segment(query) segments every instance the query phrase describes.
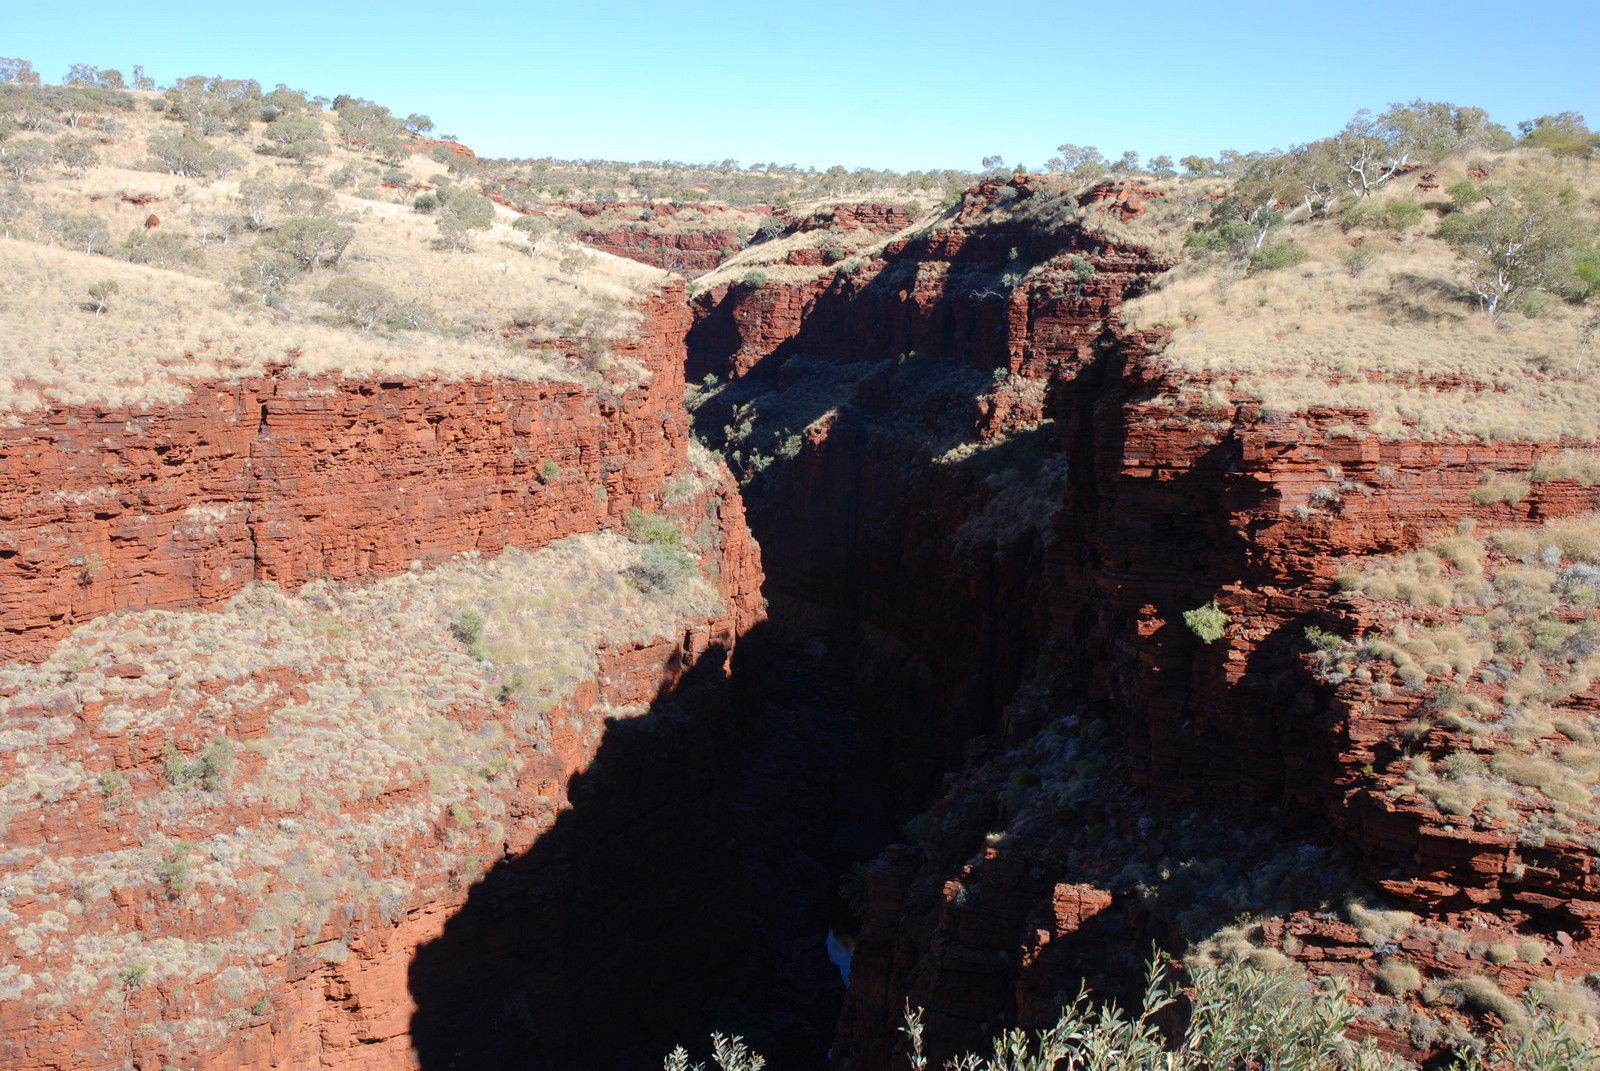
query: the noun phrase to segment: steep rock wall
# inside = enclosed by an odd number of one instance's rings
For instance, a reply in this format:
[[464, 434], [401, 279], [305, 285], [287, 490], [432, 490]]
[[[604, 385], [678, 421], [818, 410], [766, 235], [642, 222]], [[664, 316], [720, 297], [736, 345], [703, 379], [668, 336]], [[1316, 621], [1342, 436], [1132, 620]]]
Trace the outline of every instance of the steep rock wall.
[[[422, 1067], [413, 1030], [419, 984], [413, 976], [419, 948], [439, 939], [480, 880], [498, 863], [525, 855], [572, 808], [568, 790], [592, 763], [619, 711], [647, 719], [668, 696], [693, 710], [703, 693], [677, 693], [691, 669], [719, 680], [732, 647], [760, 616], [759, 560], [734, 499], [720, 521], [722, 614], [686, 624], [681, 636], [599, 652], [597, 675], [546, 714], [552, 733], [546, 745], [518, 750], [514, 763], [473, 801], [502, 818], [490, 823], [439, 811], [388, 840], [369, 882], [402, 875], [410, 892], [373, 903], [337, 894], [331, 913], [288, 921], [296, 938], [242, 966], [221, 952], [261, 923], [261, 911], [234, 891], [215, 896], [203, 871], [192, 880], [200, 899], [132, 884], [101, 900], [86, 893], [82, 911], [51, 914], [55, 887], [8, 888], [5, 906], [8, 933], [46, 924], [63, 936], [94, 933], [111, 946], [137, 935], [130, 948], [97, 972], [80, 960], [70, 990], [6, 1001], [0, 1011], [0, 1062], [19, 1071], [78, 1071], [85, 1068], [193, 1066], [251, 1069], [319, 1067], [406, 1069]], [[6, 841], [19, 862], [42, 850], [56, 861], [59, 880], [94, 882], [88, 875], [154, 836], [203, 845], [261, 827], [315, 826], [321, 816], [300, 806], [272, 808], [213, 806], [146, 828], [134, 821], [141, 786], [165, 786], [164, 755], [147, 737], [136, 747], [109, 721], [103, 701], [59, 713], [73, 728], [52, 746], [89, 758], [110, 749], [113, 762], [100, 774], [136, 788], [113, 812], [105, 808], [103, 789], [92, 783], [11, 818]], [[234, 705], [231, 720], [207, 722], [207, 729], [244, 742], [264, 739], [274, 718], [286, 715], [316, 684], [290, 677], [233, 682], [278, 698], [263, 705]], [[448, 715], [469, 734], [514, 733], [515, 707], [488, 698]], [[179, 944], [218, 948], [218, 965], [194, 964], [147, 984], [133, 974]], [[421, 800], [422, 786], [412, 784], [385, 792], [367, 802], [364, 820], [409, 814]], [[20, 941], [3, 950], [8, 983], [53, 965]], [[154, 688], [133, 704], [113, 703], [120, 722], [175, 702], [177, 688]], [[267, 879], [262, 860], [248, 859], [229, 869], [229, 888]], [[159, 653], [139, 673], [162, 668]]]
[[[313, 379], [278, 371], [251, 381], [197, 384], [188, 403], [168, 410], [54, 410], [0, 435], [0, 466], [7, 474], [0, 573], [7, 655], [69, 665], [64, 672], [12, 661], [0, 686], [0, 714], [10, 734], [0, 765], [8, 790], [0, 899], [0, 1063], [17, 1069], [417, 1067], [418, 949], [438, 939], [496, 865], [527, 855], [573, 806], [569, 795], [620, 721], [672, 717], [686, 749], [725, 729], [724, 679], [733, 645], [763, 617], [761, 560], [727, 471], [691, 456], [681, 389], [687, 312], [680, 283], [648, 300], [641, 330], [615, 350], [647, 369], [647, 382], [622, 390], [560, 382]], [[505, 547], [538, 548], [570, 536], [617, 528], [632, 506], [665, 514], [688, 533], [716, 591], [717, 608], [683, 616], [660, 637], [599, 645], [589, 677], [459, 687], [462, 666], [432, 665], [419, 684], [380, 680], [389, 653], [362, 644], [371, 621], [339, 621], [337, 593], [389, 575], [486, 560]], [[317, 592], [279, 607], [275, 586], [254, 587], [263, 613], [326, 614], [325, 641], [303, 660], [287, 654], [262, 670], [208, 664], [215, 640], [189, 663], [183, 634], [158, 641], [139, 623], [78, 663], [51, 652], [79, 626], [125, 611], [217, 608], [260, 580]], [[389, 684], [439, 710], [421, 723], [399, 719], [365, 743], [344, 730], [340, 703], [384, 704]], [[285, 741], [307, 750], [318, 770], [235, 803], [228, 786], [256, 778]], [[355, 824], [379, 839], [345, 860], [316, 862], [318, 847]], [[464, 782], [449, 771], [490, 740], [499, 756]], [[518, 696], [544, 686], [561, 697], [548, 709], [524, 709]], [[427, 759], [417, 730], [455, 742]], [[231, 740], [234, 750], [214, 760], [206, 741]], [[404, 596], [386, 623], [404, 625]], [[378, 748], [345, 762], [340, 749]]]
[[[971, 771], [947, 783], [915, 848], [892, 848], [867, 879], [866, 912], [833, 1061], [837, 1067], [896, 1067], [903, 1001], [926, 1006], [932, 1056], [944, 1058], [1014, 1022], [1039, 1024], [1088, 977], [1110, 993], [1138, 972], [1131, 949], [1186, 943], [1165, 906], [1147, 903], [1127, 873], [1196, 855], [1242, 877], [1268, 859], [1314, 858], [1330, 877], [1345, 868], [1421, 914], [1433, 928], [1514, 940], [1530, 930], [1555, 939], [1548, 960], [1500, 973], [1507, 990], [1599, 960], [1591, 851], [1520, 846], [1511, 829], [1466, 828], [1403, 794], [1403, 771], [1373, 746], [1417, 714], [1422, 694], [1375, 698], [1357, 681], [1332, 689], [1314, 673], [1304, 632], [1309, 625], [1351, 636], [1375, 627], [1384, 610], [1340, 593], [1335, 577], [1370, 556], [1411, 551], [1454, 533], [1465, 517], [1485, 528], [1525, 526], [1597, 508], [1600, 495], [1571, 481], [1542, 484], [1513, 504], [1478, 499], [1485, 471], [1524, 472], [1568, 443], [1435, 441], [1373, 434], [1358, 410], [1313, 410], [1286, 420], [1229, 393], [1225, 383], [1179, 372], [1160, 359], [1161, 336], [1123, 330], [1115, 308], [1162, 265], [1133, 241], [994, 218], [1001, 185], [977, 187], [943, 226], [888, 245], [865, 266], [753, 287], [731, 282], [697, 297], [689, 373], [729, 379], [709, 417], [745, 452], [753, 523], [767, 550], [778, 620], [830, 620], [902, 674], [914, 714], [882, 712], [924, 727], [920, 745]], [[1001, 499], [981, 466], [929, 465], [932, 443], [1012, 444], [1043, 418], [1065, 476], [1044, 526], [977, 541], [956, 538]], [[1380, 958], [1354, 925], [1323, 920], [1300, 891], [1261, 939], [1323, 973], [1344, 974], [1368, 1000]], [[789, 458], [747, 460], [768, 415], [757, 382], [780, 394], [835, 367], [867, 369], [812, 408]], [[1114, 735], [1077, 759], [1088, 785], [1049, 819], [1028, 810], [1027, 791], [1087, 726], [1109, 726]], [[1084, 194], [1084, 203], [1126, 221], [1145, 211], [1141, 192], [1109, 185]], [[1223, 641], [1205, 645], [1184, 624], [1183, 613], [1215, 600], [1230, 619]], [[1419, 963], [1458, 972], [1483, 969], [1435, 938], [1406, 944]], [[954, 365], [996, 373], [994, 385], [958, 379]], [[1353, 884], [1321, 890], [1322, 899], [1358, 895]], [[1027, 179], [1006, 185], [1014, 201], [1031, 195]], [[1206, 824], [1218, 814], [1234, 816], [1233, 829]], [[1237, 844], [1241, 829], [1265, 839]]]
[[[617, 350], [647, 368], [649, 381], [618, 396], [575, 383], [470, 380], [461, 382], [308, 378], [282, 373], [234, 382], [196, 383], [186, 405], [167, 410], [79, 408], [51, 410], [0, 432], [0, 623], [0, 655], [38, 658], [72, 625], [115, 610], [214, 606], [255, 579], [295, 586], [313, 578], [340, 580], [393, 574], [411, 564], [469, 550], [493, 552], [507, 545], [537, 546], [566, 535], [615, 526], [629, 508], [654, 502], [668, 473], [681, 466], [689, 438], [682, 403], [682, 339], [688, 323], [680, 282], [647, 300], [641, 330]], [[553, 480], [544, 474], [547, 460], [560, 469]]]
[[[1038, 656], [1048, 614], [1040, 595], [1049, 528], [1026, 514], [1039, 492], [1007, 481], [1060, 455], [1044, 420], [1049, 380], [1074, 377], [1092, 361], [1106, 316], [1160, 264], [1145, 250], [1071, 230], [1045, 233], [1025, 221], [993, 223], [986, 214], [1003, 195], [1031, 196], [1032, 186], [1020, 181], [979, 186], [949, 225], [891, 241], [859, 271], [832, 270], [800, 283], [724, 284], [697, 295], [689, 346], [690, 377], [708, 373], [732, 381], [722, 397], [697, 412], [697, 424], [712, 435], [747, 398], [782, 415], [755, 417], [757, 428], [776, 418], [792, 433], [792, 455], [746, 485], [746, 500], [767, 565], [776, 626], [833, 631], [880, 653], [882, 674], [897, 681], [893, 706], [908, 712], [898, 772], [910, 800], [959, 757], [968, 737], [990, 731]], [[1036, 270], [1035, 284], [1011, 287], [1000, 279], [1019, 263]], [[806, 394], [823, 381], [838, 384], [823, 400]]]

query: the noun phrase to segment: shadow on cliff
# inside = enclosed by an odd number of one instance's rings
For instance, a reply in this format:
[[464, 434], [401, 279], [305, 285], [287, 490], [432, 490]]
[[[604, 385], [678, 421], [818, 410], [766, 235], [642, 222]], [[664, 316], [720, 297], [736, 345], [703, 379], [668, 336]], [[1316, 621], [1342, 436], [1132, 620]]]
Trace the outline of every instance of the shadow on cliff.
[[642, 716], [609, 722], [594, 762], [568, 784], [571, 808], [524, 854], [493, 867], [437, 940], [419, 949], [409, 973], [416, 1006], [411, 1033], [424, 1069], [656, 1068], [675, 1044], [703, 1051], [710, 1031], [743, 1035], [779, 1067], [822, 1068], [844, 989], [825, 952], [825, 938], [839, 902], [839, 876], [876, 852], [894, 833], [854, 721], [809, 684], [821, 678], [845, 689], [824, 648], [799, 653], [772, 641], [765, 625], [741, 640], [732, 677], [724, 676], [725, 651], [711, 649], [675, 687], [664, 689]]
[[[722, 296], [700, 295], [694, 323], [687, 336], [689, 380], [727, 375], [726, 360], [741, 348], [741, 313], [748, 308], [764, 319], [798, 318], [793, 335], [779, 340], [748, 367], [773, 369], [797, 354], [821, 354], [845, 362], [920, 351], [948, 354], [983, 372], [1006, 364], [1007, 319], [1016, 281], [1032, 267], [1064, 253], [1094, 253], [1102, 242], [1075, 228], [1042, 229], [1021, 221], [1000, 222], [974, 217], [955, 243], [939, 232], [915, 236], [883, 262], [827, 277], [806, 299], [803, 308], [773, 309], [784, 285], [734, 283]], [[927, 258], [948, 265], [938, 288], [928, 292], [917, 268]]]

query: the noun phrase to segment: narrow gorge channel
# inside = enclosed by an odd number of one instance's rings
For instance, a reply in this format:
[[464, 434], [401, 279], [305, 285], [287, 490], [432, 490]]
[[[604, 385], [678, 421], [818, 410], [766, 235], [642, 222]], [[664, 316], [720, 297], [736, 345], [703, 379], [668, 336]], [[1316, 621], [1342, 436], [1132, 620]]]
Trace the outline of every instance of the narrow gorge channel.
[[[1107, 256], [1095, 286], [1078, 281], [1056, 295], [1054, 312], [1022, 315], [992, 290], [1019, 243], [1041, 261], [1065, 254], [1019, 227], [957, 227], [891, 257], [870, 282], [713, 288], [697, 297], [688, 360], [697, 433], [743, 473], [742, 499], [764, 565], [767, 620], [741, 638], [730, 661], [715, 651], [641, 717], [611, 724], [591, 766], [570, 787], [572, 806], [527, 854], [498, 866], [412, 966], [413, 1034], [424, 1067], [651, 1067], [675, 1044], [701, 1045], [710, 1031], [741, 1034], [778, 1067], [880, 1066], [893, 1043], [839, 1029], [846, 996], [838, 960], [858, 943], [869, 908], [871, 872], [890, 843], [918, 844], [947, 780], [1047, 717], [1040, 661], [1050, 624], [1049, 561], [1067, 488], [1067, 450], [1054, 410], [1097, 389], [1104, 314], [1147, 269], [1128, 254]], [[882, 987], [887, 964], [873, 948], [851, 984]], [[930, 261], [940, 269], [938, 287], [903, 288]], [[935, 1036], [939, 1047], [967, 1037]]]
[[[1600, 982], [1600, 817], [1574, 776], [1600, 765], [1600, 629], [1594, 618], [1600, 466], [1576, 437], [1463, 436], [1345, 404], [1343, 372], [1306, 373], [1286, 325], [1262, 325], [1272, 360], [1195, 349], [1205, 330], [1148, 313], [1184, 271], [1178, 250], [1204, 200], [1182, 184], [1018, 174], [984, 178], [931, 214], [873, 201], [761, 214], [748, 247], [724, 257], [716, 231], [671, 236], [706, 272], [693, 280], [612, 260], [606, 337], [528, 339], [510, 323], [495, 365], [374, 364], [349, 337], [228, 366], [160, 365], [162, 397], [53, 399], [0, 426], [0, 584], [5, 959], [0, 970], [0, 1064], [23, 1071], [321, 1068], [368, 1071], [656, 1068], [677, 1044], [704, 1059], [710, 1034], [740, 1035], [778, 1071], [907, 1071], [903, 1010], [922, 1007], [928, 1067], [987, 1046], [1001, 1029], [1047, 1027], [1082, 988], [1127, 1005], [1156, 954], [1185, 982], [1220, 964], [1290, 981], [1291, 997], [1337, 982], [1361, 1010], [1350, 1030], [1430, 1068], [1548, 988], [1581, 1018]], [[1475, 381], [1400, 373], [1395, 390], [1497, 397]], [[1537, 692], [1550, 721], [1480, 720]], [[1548, 401], [1553, 373], [1538, 368], [1529, 391]]]
[[[1408, 760], [1388, 742], [1437, 692], [1374, 689], [1367, 678], [1328, 675], [1310, 641], [1373, 630], [1379, 611], [1339, 583], [1340, 572], [1484, 525], [1524, 525], [1595, 509], [1600, 492], [1575, 480], [1549, 480], [1513, 507], [1478, 494], [1484, 464], [1524, 472], [1554, 448], [1515, 440], [1476, 446], [1365, 432], [1371, 413], [1324, 404], [1287, 419], [1214, 377], [1164, 359], [1167, 329], [1135, 330], [1121, 315], [1173, 262], [1143, 218], [1162, 207], [1138, 184], [1103, 183], [1064, 205], [1059, 192], [1024, 176], [979, 184], [933, 225], [892, 233], [868, 258], [829, 271], [803, 243], [759, 278], [724, 269], [701, 280], [687, 337], [688, 398], [697, 434], [728, 461], [763, 561], [766, 621], [740, 640], [728, 673], [659, 701], [649, 718], [612, 734], [557, 838], [541, 840], [528, 867], [565, 905], [530, 912], [513, 864], [475, 896], [487, 922], [458, 919], [417, 960], [417, 1036], [427, 1067], [506, 1066], [646, 1066], [674, 1044], [702, 1045], [706, 1031], [741, 1032], [779, 1066], [904, 1071], [902, 1009], [923, 1007], [930, 1063], [984, 1046], [1001, 1028], [1047, 1026], [1084, 983], [1105, 999], [1135, 999], [1151, 949], [1335, 976], [1381, 1007], [1392, 942], [1381, 925], [1513, 927], [1593, 960], [1582, 853], [1464, 829], [1428, 809], [1395, 805]], [[1360, 1028], [1392, 1045], [1436, 1046], [1394, 1001]], [[846, 988], [821, 937], [831, 931], [851, 946]], [[1449, 938], [1408, 944], [1410, 954], [1450, 961]], [[493, 1000], [463, 978], [494, 977]]]

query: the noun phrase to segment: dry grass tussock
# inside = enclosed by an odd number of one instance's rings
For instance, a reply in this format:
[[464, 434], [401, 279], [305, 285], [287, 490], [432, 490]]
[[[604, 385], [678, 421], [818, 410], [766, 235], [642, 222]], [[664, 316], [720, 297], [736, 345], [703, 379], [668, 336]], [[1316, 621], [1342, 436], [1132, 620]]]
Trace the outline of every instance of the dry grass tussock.
[[1391, 603], [1392, 625], [1357, 642], [1317, 638], [1325, 673], [1335, 681], [1351, 676], [1372, 682], [1373, 693], [1386, 696], [1402, 689], [1423, 694], [1417, 719], [1403, 730], [1411, 757], [1394, 795], [1421, 794], [1446, 814], [1471, 823], [1476, 813], [1513, 825], [1525, 845], [1538, 846], [1551, 839], [1593, 844], [1593, 828], [1600, 823], [1600, 723], [1588, 698], [1600, 673], [1600, 517], [1592, 514], [1490, 533], [1486, 540], [1464, 532], [1402, 557], [1373, 560], [1339, 579], [1343, 588]]
[[[332, 152], [305, 165], [256, 154], [260, 125], [246, 134], [219, 134], [206, 141], [243, 159], [241, 170], [224, 179], [184, 178], [153, 169], [147, 137], [181, 132], [182, 126], [150, 110], [121, 113], [95, 146], [100, 162], [78, 177], [51, 171], [18, 187], [27, 207], [0, 248], [0, 415], [57, 403], [170, 403], [184, 396], [184, 381], [206, 376], [247, 374], [296, 350], [295, 366], [305, 372], [586, 379], [593, 373], [527, 347], [551, 339], [597, 339], [603, 345], [629, 333], [639, 321], [635, 302], [666, 276], [656, 269], [557, 239], [531, 245], [511, 227], [516, 214], [497, 206], [492, 226], [474, 233], [469, 251], [442, 250], [434, 217], [412, 211], [409, 190], [386, 188], [380, 178], [436, 179], [444, 165], [416, 154], [397, 165], [377, 163], [339, 145], [324, 117]], [[241, 290], [240, 279], [293, 208], [274, 203], [259, 231], [252, 229], [238, 197], [245, 181], [264, 181], [279, 189], [301, 182], [327, 191], [332, 200], [322, 209], [354, 235], [337, 264], [313, 268], [281, 288], [268, 307]], [[411, 328], [364, 330], [343, 321], [315, 294], [341, 276], [382, 287]], [[148, 237], [169, 243], [181, 254], [134, 265], [120, 258], [119, 247], [144, 235], [144, 219], [152, 213], [161, 221]], [[66, 217], [104, 224], [103, 252], [85, 253], [48, 224]], [[120, 288], [100, 316], [83, 308], [89, 285], [110, 280]], [[526, 326], [513, 345], [500, 332], [510, 322]]]
[[[584, 378], [573, 366], [539, 351], [417, 332], [383, 336], [344, 329], [310, 318], [296, 318], [265, 306], [233, 303], [223, 287], [193, 276], [14, 240], [0, 241], [0, 421], [51, 405], [160, 405], [181, 402], [196, 379], [240, 377], [260, 373], [268, 363], [287, 363], [300, 374], [490, 376], [535, 380]], [[108, 279], [119, 286], [106, 313], [97, 316], [84, 308], [88, 287]]]
[[[923, 215], [902, 231], [889, 235], [879, 235], [862, 228], [832, 227], [789, 235], [752, 245], [723, 261], [717, 268], [693, 281], [698, 291], [722, 284], [739, 282], [753, 270], [761, 272], [767, 281], [789, 284], [800, 284], [840, 271], [851, 271], [876, 256], [891, 242], [926, 233], [953, 216], [953, 210], [940, 210]], [[842, 255], [837, 262], [820, 265], [790, 265], [782, 263], [791, 253], [809, 249], [836, 250]]]
[[[1600, 439], [1600, 354], [1582, 331], [1594, 310], [1550, 301], [1536, 317], [1513, 314], [1502, 328], [1494, 328], [1472, 304], [1453, 249], [1434, 235], [1446, 203], [1442, 190], [1466, 176], [1467, 160], [1433, 169], [1441, 191], [1418, 191], [1416, 174], [1399, 177], [1368, 200], [1371, 205], [1408, 202], [1422, 207], [1421, 221], [1409, 227], [1343, 226], [1339, 215], [1323, 220], [1289, 220], [1275, 229], [1267, 243], [1292, 239], [1309, 254], [1303, 263], [1280, 270], [1252, 272], [1218, 260], [1191, 259], [1157, 281], [1151, 292], [1125, 305], [1126, 319], [1135, 327], [1168, 326], [1174, 333], [1164, 355], [1182, 370], [1205, 375], [1263, 402], [1269, 410], [1288, 413], [1314, 406], [1359, 407], [1374, 413], [1374, 430], [1387, 436]], [[1578, 189], [1591, 216], [1600, 204], [1600, 169], [1525, 149], [1488, 159], [1492, 181], [1505, 182], [1524, 177], [1553, 179]]]
[[[343, 914], [347, 927], [386, 926], [432, 886], [500, 854], [505, 801], [524, 759], [549, 747], [548, 712], [596, 673], [600, 645], [628, 646], [680, 634], [685, 620], [703, 620], [720, 606], [714, 588], [696, 569], [670, 588], [643, 589], [629, 577], [649, 549], [615, 534], [591, 534], [490, 559], [473, 557], [356, 587], [312, 583], [293, 596], [270, 584], [253, 586], [216, 613], [155, 611], [105, 616], [77, 630], [43, 664], [0, 666], [0, 755], [14, 774], [0, 790], [0, 822], [33, 827], [43, 809], [104, 808], [137, 837], [136, 846], [78, 857], [52, 846], [14, 847], [3, 855], [6, 884], [34, 905], [25, 917], [0, 904], [5, 943], [45, 966], [26, 974], [13, 962], [0, 971], [0, 996], [30, 1001], [97, 1001], [97, 1013], [117, 1010], [125, 987], [210, 978], [239, 991], [233, 1007], [247, 1007], [267, 990], [260, 966], [302, 944], [326, 940], [324, 925]], [[104, 908], [115, 889], [168, 904], [137, 933], [82, 933], [64, 917]], [[109, 742], [174, 757], [163, 767], [118, 772]], [[265, 711], [265, 729], [234, 741], [242, 712]], [[133, 660], [146, 668], [137, 680], [104, 675], [104, 668]], [[84, 703], [103, 704], [95, 733], [75, 714]], [[209, 908], [223, 896], [238, 907], [243, 927]], [[384, 863], [396, 855], [420, 860], [402, 873]], [[182, 937], [164, 935], [162, 919], [173, 919]], [[327, 959], [343, 952], [336, 941], [319, 949]], [[196, 1020], [182, 1030], [215, 1027]]]

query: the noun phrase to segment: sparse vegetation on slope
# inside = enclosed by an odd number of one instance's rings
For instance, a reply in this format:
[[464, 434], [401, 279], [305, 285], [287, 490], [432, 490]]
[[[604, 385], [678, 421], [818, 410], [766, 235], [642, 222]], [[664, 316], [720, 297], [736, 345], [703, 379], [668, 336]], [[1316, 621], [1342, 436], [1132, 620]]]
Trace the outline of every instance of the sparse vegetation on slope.
[[[409, 209], [413, 188], [440, 171], [409, 128], [376, 105], [341, 97], [328, 112], [301, 94], [222, 79], [185, 79], [164, 93], [85, 86], [52, 87], [13, 80], [0, 84], [0, 161], [10, 173], [0, 190], [1, 255], [9, 268], [0, 284], [4, 369], [0, 373], [0, 409], [31, 409], [47, 401], [158, 402], [180, 398], [189, 379], [254, 373], [269, 363], [319, 370], [594, 379], [600, 363], [563, 357], [556, 340], [586, 338], [595, 358], [635, 324], [634, 301], [664, 277], [659, 271], [558, 240], [531, 249], [510, 227], [516, 216], [445, 174], [438, 223]], [[93, 317], [74, 315], [88, 286], [116, 287], [93, 299]]]
[[[310, 946], [331, 963], [348, 954], [347, 942], [368, 929], [382, 931], [444, 882], [471, 882], [501, 852], [506, 803], [522, 769], [549, 751], [553, 734], [592, 737], [603, 729], [605, 710], [550, 724], [580, 684], [595, 677], [600, 647], [651, 643], [719, 610], [718, 596], [693, 562], [669, 585], [643, 589], [629, 580], [649, 549], [615, 534], [591, 534], [490, 559], [467, 558], [359, 587], [312, 583], [293, 596], [269, 584], [248, 588], [217, 613], [151, 611], [102, 617], [73, 633], [45, 663], [0, 666], [0, 762], [10, 775], [0, 791], [0, 819], [14, 832], [39, 828], [43, 811], [80, 813], [90, 831], [108, 809], [129, 840], [65, 845], [16, 840], [3, 858], [14, 906], [0, 910], [5, 942], [20, 954], [0, 968], [0, 995], [48, 1007], [87, 1009], [108, 1032], [116, 1030], [124, 989], [150, 984], [196, 986], [213, 995], [175, 1028], [176, 1043], [211, 1043], [240, 1010], [271, 996], [264, 968], [297, 947]], [[67, 925], [67, 917], [113, 910], [112, 894], [158, 900], [136, 932], [105, 922]], [[129, 767], [129, 755], [160, 755], [160, 762]], [[114, 671], [134, 662], [136, 676]]]
[[[1220, 964], [1192, 966], [1181, 990], [1159, 961], [1151, 961], [1141, 1002], [1130, 1012], [1111, 1002], [1097, 1005], [1087, 989], [1080, 989], [1052, 1026], [1038, 1031], [1008, 1030], [995, 1037], [991, 1055], [967, 1054], [944, 1061], [946, 1071], [1216, 1071], [1227, 1068], [1270, 1068], [1276, 1071], [1405, 1071], [1416, 1066], [1379, 1049], [1370, 1039], [1355, 1045], [1345, 1035], [1360, 1017], [1338, 980], [1313, 987], [1289, 971], [1264, 969], [1237, 959]], [[1458, 1054], [1449, 1071], [1573, 1071], [1600, 1063], [1600, 1049], [1565, 1025], [1512, 1005], [1505, 1010], [1520, 1028]], [[720, 1071], [760, 1071], [766, 1061], [739, 1038], [712, 1037], [713, 1065]], [[932, 1065], [924, 1052], [923, 1011], [905, 1009], [903, 1062], [912, 1071], [924, 1071]], [[705, 1071], [680, 1047], [664, 1060], [665, 1071]], [[1163, 1026], [1179, 1008], [1187, 1012], [1186, 1025], [1174, 1041]]]

